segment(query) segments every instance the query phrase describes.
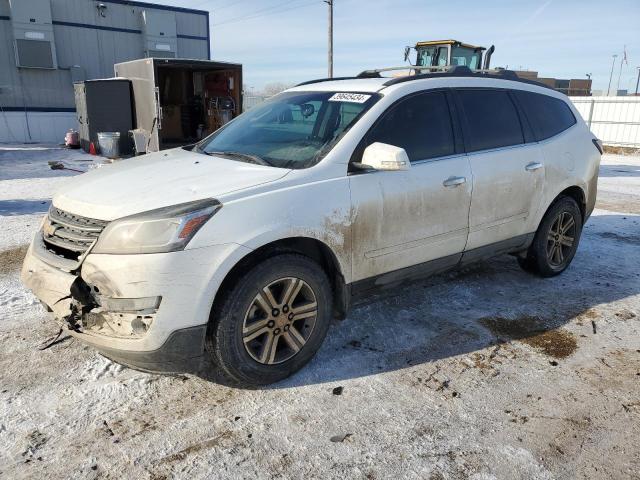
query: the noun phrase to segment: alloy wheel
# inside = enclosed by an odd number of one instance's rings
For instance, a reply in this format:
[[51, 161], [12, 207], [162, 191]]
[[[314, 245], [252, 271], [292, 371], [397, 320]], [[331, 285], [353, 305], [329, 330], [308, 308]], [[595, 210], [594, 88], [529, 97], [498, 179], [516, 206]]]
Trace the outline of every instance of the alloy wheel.
[[293, 357], [304, 347], [313, 331], [318, 313], [318, 307], [315, 292], [302, 278], [286, 277], [274, 281], [264, 287], [257, 293], [246, 312], [244, 317], [242, 333], [244, 346], [248, 354], [259, 363], [269, 365], [285, 362]]
[[574, 247], [576, 228], [575, 219], [571, 213], [564, 211], [558, 215], [552, 224], [547, 239], [547, 258], [551, 266], [555, 268], [562, 266]]

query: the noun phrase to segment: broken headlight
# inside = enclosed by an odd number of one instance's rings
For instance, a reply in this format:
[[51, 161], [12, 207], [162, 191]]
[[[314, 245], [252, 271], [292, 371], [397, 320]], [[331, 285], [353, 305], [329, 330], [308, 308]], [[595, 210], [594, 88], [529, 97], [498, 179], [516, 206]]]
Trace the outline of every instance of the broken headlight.
[[207, 199], [163, 208], [122, 218], [111, 222], [100, 235], [92, 253], [116, 254], [165, 253], [184, 249], [187, 244], [196, 233], [222, 206], [217, 200]]

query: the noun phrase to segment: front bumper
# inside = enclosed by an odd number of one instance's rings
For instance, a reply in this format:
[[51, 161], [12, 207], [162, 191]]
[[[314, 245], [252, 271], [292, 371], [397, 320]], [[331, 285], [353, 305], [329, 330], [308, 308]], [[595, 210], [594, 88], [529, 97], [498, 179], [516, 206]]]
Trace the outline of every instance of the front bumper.
[[[47, 257], [39, 253], [38, 235], [26, 254], [22, 272], [22, 281], [47, 306], [51, 309], [58, 320], [73, 336], [95, 348], [109, 358], [129, 366], [147, 371], [164, 372], [191, 371], [203, 354], [206, 328], [215, 294], [228, 272], [251, 249], [235, 244], [218, 245], [163, 254], [125, 255], [89, 254], [76, 271], [66, 271], [45, 261]], [[82, 322], [76, 321], [86, 308], [87, 300], [77, 293], [79, 284], [112, 299], [141, 299], [147, 297], [162, 297], [161, 302], [147, 331], [141, 336], [130, 338], [122, 335], [114, 336], [94, 332], [82, 327]]]
[[70, 330], [71, 335], [94, 347], [104, 356], [120, 364], [143, 371], [155, 373], [196, 373], [200, 368], [204, 350], [204, 344], [206, 333], [206, 325], [177, 330], [172, 332], [164, 343], [157, 349], [150, 351], [132, 351], [110, 348], [102, 344], [93, 344], [91, 336], [86, 335]]

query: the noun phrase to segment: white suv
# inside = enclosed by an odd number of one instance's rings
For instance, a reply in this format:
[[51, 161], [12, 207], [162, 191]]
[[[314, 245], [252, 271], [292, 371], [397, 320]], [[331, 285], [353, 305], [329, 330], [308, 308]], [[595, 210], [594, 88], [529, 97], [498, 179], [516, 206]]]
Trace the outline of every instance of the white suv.
[[583, 225], [594, 208], [601, 147], [566, 96], [538, 84], [518, 79], [510, 73], [490, 74], [459, 70], [389, 79], [370, 72], [355, 78], [313, 81], [296, 86], [245, 113], [198, 144], [126, 160], [79, 176], [59, 191], [25, 259], [21, 278], [72, 334], [118, 362], [149, 371], [186, 371], [211, 359], [229, 379], [239, 384], [267, 384], [284, 378], [306, 365], [321, 345], [333, 317], [344, 317], [353, 298], [380, 288], [498, 254], [513, 253], [525, 270], [549, 277], [565, 270], [575, 254]]

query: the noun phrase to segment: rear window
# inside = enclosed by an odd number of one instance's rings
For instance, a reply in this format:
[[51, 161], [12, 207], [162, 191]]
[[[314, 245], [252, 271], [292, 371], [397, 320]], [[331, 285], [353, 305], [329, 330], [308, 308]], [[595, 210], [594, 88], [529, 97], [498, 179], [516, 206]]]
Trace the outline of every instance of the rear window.
[[530, 123], [535, 137], [537, 141], [544, 140], [560, 133], [574, 125], [576, 120], [569, 106], [563, 101], [559, 99], [545, 95], [523, 91], [515, 91], [516, 96], [521, 104]]
[[466, 137], [467, 151], [478, 151], [516, 145], [524, 143], [523, 134], [519, 117], [515, 107], [507, 92], [503, 90], [494, 90], [484, 89], [482, 90], [460, 90], [459, 95], [467, 122]]

